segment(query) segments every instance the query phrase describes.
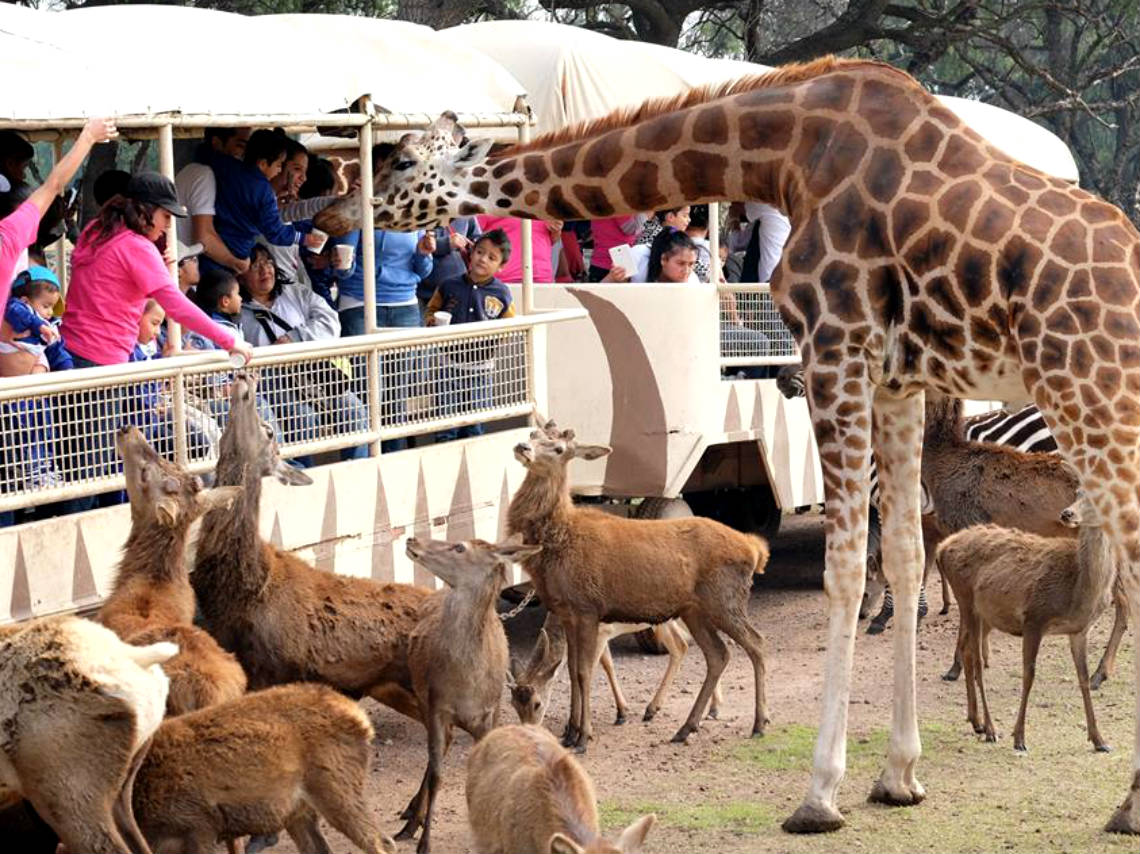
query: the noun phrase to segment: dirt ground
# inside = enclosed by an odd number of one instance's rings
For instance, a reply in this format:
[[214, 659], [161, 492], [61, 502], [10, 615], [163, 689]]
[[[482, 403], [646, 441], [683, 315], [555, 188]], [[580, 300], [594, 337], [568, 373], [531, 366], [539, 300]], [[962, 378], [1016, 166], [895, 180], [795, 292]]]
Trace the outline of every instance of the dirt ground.
[[[916, 808], [888, 808], [864, 800], [882, 767], [890, 718], [892, 632], [858, 638], [851, 700], [847, 774], [839, 798], [848, 826], [833, 835], [798, 837], [785, 834], [778, 827], [806, 792], [820, 704], [826, 620], [822, 587], [823, 535], [819, 517], [789, 517], [774, 545], [768, 573], [752, 594], [753, 621], [767, 638], [769, 707], [773, 722], [764, 738], [748, 739], [753, 692], [748, 659], [736, 646], [724, 678], [725, 700], [719, 720], [708, 720], [686, 746], [668, 743], [692, 702], [705, 668], [699, 650], [692, 648], [668, 702], [653, 722], [612, 726], [613, 702], [600, 670], [594, 687], [595, 741], [581, 762], [595, 781], [604, 831], [615, 833], [643, 812], [655, 812], [659, 820], [645, 845], [649, 852], [849, 852], [1136, 851], [1136, 840], [1099, 832], [1115, 805], [1124, 797], [1130, 774], [1135, 633], [1127, 633], [1115, 676], [1093, 696], [1100, 726], [1114, 752], [1096, 755], [1086, 739], [1083, 711], [1066, 639], [1054, 636], [1043, 645], [1028, 717], [1026, 755], [1015, 754], [1008, 734], [1016, 716], [1021, 672], [1019, 639], [994, 634], [987, 688], [1000, 739], [996, 745], [980, 743], [965, 720], [965, 687], [939, 679], [952, 658], [957, 622], [956, 606], [947, 617], [936, 615], [942, 601], [937, 582], [929, 589], [931, 612], [919, 633], [918, 689], [924, 753], [918, 770], [928, 799]], [[396, 816], [417, 788], [427, 758], [423, 728], [369, 701], [367, 706], [378, 733], [371, 795], [384, 829], [393, 835], [402, 824]], [[471, 739], [460, 732], [448, 758], [432, 832], [436, 852], [471, 851], [462, 782]], [[643, 710], [664, 670], [665, 658], [642, 655], [629, 637], [613, 642], [617, 670], [631, 708]], [[508, 626], [513, 652], [527, 653], [543, 617], [541, 608], [530, 608]], [[545, 724], [560, 733], [568, 707], [568, 682], [561, 673]], [[1094, 627], [1090, 645], [1091, 667], [1098, 661], [1111, 625], [1111, 612]], [[355, 850], [347, 840], [326, 828], [334, 851]], [[272, 851], [295, 852], [285, 835]], [[502, 721], [516, 721], [504, 694]], [[415, 851], [413, 842], [400, 842], [400, 852]]]

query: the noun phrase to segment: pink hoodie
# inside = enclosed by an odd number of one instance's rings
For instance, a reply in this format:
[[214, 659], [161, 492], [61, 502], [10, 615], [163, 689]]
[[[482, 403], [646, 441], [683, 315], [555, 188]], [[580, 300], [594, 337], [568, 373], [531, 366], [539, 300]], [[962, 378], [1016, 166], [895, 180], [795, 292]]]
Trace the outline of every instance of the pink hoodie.
[[40, 211], [31, 201], [25, 201], [11, 214], [0, 221], [0, 306], [6, 305], [9, 297], [11, 284], [15, 276], [15, 268], [22, 252], [29, 247], [36, 237], [40, 218]]
[[139, 323], [148, 298], [153, 298], [164, 308], [170, 318], [227, 350], [234, 346], [233, 334], [216, 323], [181, 293], [171, 276], [156, 246], [141, 235], [123, 226], [104, 242], [94, 242], [97, 220], [84, 230], [72, 255], [72, 275], [62, 327], [63, 337], [68, 351], [100, 365], [127, 363], [137, 339]]

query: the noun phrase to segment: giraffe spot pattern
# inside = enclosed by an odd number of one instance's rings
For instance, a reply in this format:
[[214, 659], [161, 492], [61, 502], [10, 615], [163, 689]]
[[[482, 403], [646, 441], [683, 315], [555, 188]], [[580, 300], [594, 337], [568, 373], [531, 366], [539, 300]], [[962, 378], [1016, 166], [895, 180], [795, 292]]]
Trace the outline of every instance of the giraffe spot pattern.
[[658, 165], [649, 161], [638, 160], [631, 164], [618, 180], [618, 188], [627, 206], [634, 210], [656, 210], [665, 206], [667, 198], [659, 190]]
[[635, 148], [651, 152], [659, 152], [666, 151], [676, 146], [683, 136], [686, 114], [682, 112], [664, 114], [638, 126], [634, 134], [634, 144]]
[[738, 120], [738, 134], [740, 148], [745, 151], [752, 151], [764, 149], [780, 152], [785, 151], [790, 144], [797, 125], [795, 114], [789, 110], [769, 113], [743, 113]]
[[588, 213], [596, 217], [606, 217], [614, 215], [614, 209], [605, 190], [597, 185], [574, 184], [571, 191]]
[[621, 135], [617, 133], [608, 133], [585, 148], [581, 170], [586, 177], [597, 178], [607, 177], [620, 164], [623, 154]]
[[549, 177], [550, 173], [544, 157], [538, 154], [527, 155], [523, 159], [523, 174], [527, 182], [534, 184], [543, 184]]
[[874, 79], [868, 79], [863, 82], [859, 103], [858, 114], [866, 120], [874, 135], [892, 141], [901, 138], [905, 132], [919, 117], [919, 107], [908, 94], [895, 85]]
[[678, 182], [682, 195], [687, 198], [722, 197], [727, 195], [725, 176], [729, 160], [722, 155], [689, 149], [676, 154], [672, 161], [674, 178]]
[[722, 145], [728, 143], [729, 129], [727, 111], [722, 106], [712, 106], [697, 113], [693, 128], [693, 141], [698, 144], [711, 145]]
[[884, 204], [890, 202], [897, 194], [905, 173], [903, 163], [897, 152], [889, 148], [876, 147], [872, 152], [864, 183], [872, 198]]

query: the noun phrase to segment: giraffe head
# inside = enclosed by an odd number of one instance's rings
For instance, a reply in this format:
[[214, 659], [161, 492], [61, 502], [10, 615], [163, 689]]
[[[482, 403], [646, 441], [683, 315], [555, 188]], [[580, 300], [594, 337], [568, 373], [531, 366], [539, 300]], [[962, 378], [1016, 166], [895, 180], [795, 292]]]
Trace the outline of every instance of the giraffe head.
[[[460, 204], [466, 200], [465, 187], [472, 167], [483, 162], [493, 143], [489, 140], [468, 140], [454, 113], [446, 112], [424, 131], [404, 134], [397, 143], [377, 145], [373, 165], [373, 196], [379, 199], [374, 216], [374, 227], [397, 231], [410, 231], [433, 226], [458, 214]], [[360, 228], [360, 202], [356, 192], [320, 211], [314, 218], [314, 225], [335, 237]]]

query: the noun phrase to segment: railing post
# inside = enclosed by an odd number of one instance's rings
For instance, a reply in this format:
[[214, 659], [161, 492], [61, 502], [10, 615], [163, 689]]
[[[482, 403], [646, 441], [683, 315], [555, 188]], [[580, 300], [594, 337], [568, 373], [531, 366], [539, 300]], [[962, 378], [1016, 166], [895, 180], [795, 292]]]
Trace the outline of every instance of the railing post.
[[[371, 118], [359, 128], [360, 202], [360, 215], [361, 225], [360, 240], [364, 295], [364, 326], [366, 334], [376, 332], [376, 292], [375, 239], [373, 223], [373, 170], [372, 153], [374, 134]], [[374, 430], [379, 431], [381, 427], [381, 392], [379, 351], [372, 346], [366, 358], [369, 418]], [[379, 456], [381, 452], [381, 442], [377, 440], [370, 444], [370, 456]], [[360, 107], [366, 112], [370, 112], [370, 102], [365, 98]]]
[[[186, 428], [185, 373], [179, 370], [173, 379], [172, 395], [173, 399], [173, 423], [175, 443], [175, 462], [182, 467], [188, 464], [188, 456]], [[173, 134], [171, 124], [167, 123], [159, 126], [159, 171], [173, 182], [174, 179]], [[168, 254], [174, 258], [168, 269], [177, 287], [177, 240], [173, 218], [166, 234], [166, 243]], [[167, 322], [167, 334], [174, 353], [182, 353], [181, 326], [168, 317]]]
[[[520, 226], [520, 249], [522, 257], [521, 271], [522, 275], [522, 313], [528, 315], [534, 313], [534, 299], [532, 227], [533, 221], [529, 219], [522, 219]], [[520, 144], [526, 144], [530, 138], [530, 128], [528, 123], [519, 124], [518, 132]]]
[[710, 281], [715, 285], [720, 285], [722, 267], [720, 259], [720, 229], [719, 202], [713, 202], [708, 205], [709, 231], [708, 235], [711, 258], [710, 263]]
[[[55, 244], [56, 248], [58, 264], [57, 274], [59, 279], [62, 297], [66, 300], [69, 282], [69, 266], [67, 262], [66, 253], [67, 236], [65, 228], [63, 233]], [[58, 133], [53, 144], [53, 168], [62, 159], [64, 138], [63, 133]]]

